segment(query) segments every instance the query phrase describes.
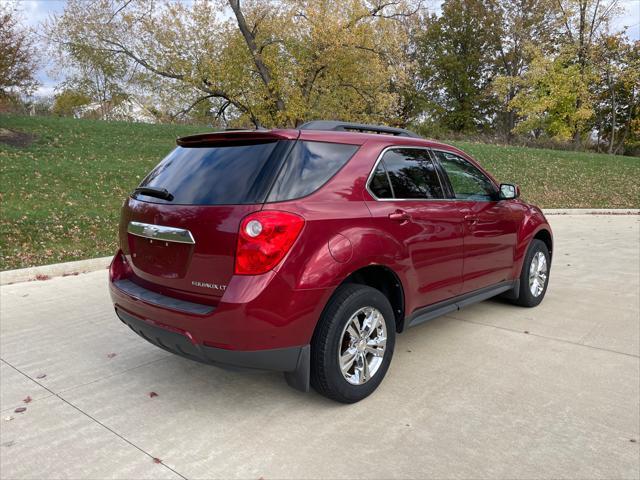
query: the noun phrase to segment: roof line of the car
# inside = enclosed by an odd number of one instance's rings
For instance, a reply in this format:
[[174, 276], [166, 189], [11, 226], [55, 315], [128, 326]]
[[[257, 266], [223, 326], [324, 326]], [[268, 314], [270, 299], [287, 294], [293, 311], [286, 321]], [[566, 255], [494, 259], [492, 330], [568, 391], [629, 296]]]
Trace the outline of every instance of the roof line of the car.
[[254, 130], [229, 130], [191, 135], [178, 138], [176, 142], [179, 146], [187, 147], [192, 146], [203, 146], [209, 144], [249, 140], [294, 140], [299, 138], [303, 140], [331, 142], [359, 145], [367, 143], [378, 143], [385, 146], [412, 146], [430, 148], [439, 148], [461, 152], [457, 148], [434, 140], [421, 138], [374, 133], [339, 131], [313, 130], [283, 129], [258, 129]]

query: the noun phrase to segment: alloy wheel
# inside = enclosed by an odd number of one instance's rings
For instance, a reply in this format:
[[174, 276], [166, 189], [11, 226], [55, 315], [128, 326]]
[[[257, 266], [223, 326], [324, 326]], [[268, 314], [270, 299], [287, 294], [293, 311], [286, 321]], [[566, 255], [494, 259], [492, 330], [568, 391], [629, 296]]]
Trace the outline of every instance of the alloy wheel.
[[343, 330], [340, 340], [340, 345], [338, 353], [338, 359], [343, 377], [352, 385], [362, 385], [371, 379], [379, 370], [383, 360], [386, 349], [387, 333], [385, 320], [380, 311], [373, 307], [362, 307], [352, 315]]
[[548, 269], [546, 257], [543, 252], [539, 251], [538, 250], [532, 259], [529, 270], [529, 288], [531, 293], [534, 297], [538, 297], [543, 292], [548, 276]]

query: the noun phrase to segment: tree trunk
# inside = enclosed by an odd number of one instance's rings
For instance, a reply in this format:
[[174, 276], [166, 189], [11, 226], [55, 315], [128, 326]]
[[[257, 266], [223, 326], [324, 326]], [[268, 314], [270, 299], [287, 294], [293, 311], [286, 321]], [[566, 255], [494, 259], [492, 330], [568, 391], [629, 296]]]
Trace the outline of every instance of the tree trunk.
[[253, 32], [248, 26], [240, 5], [240, 0], [228, 0], [230, 6], [236, 18], [238, 27], [242, 35], [249, 50], [255, 65], [262, 80], [271, 98], [274, 102], [277, 112], [283, 112], [285, 109], [285, 104], [278, 92], [274, 88], [271, 73], [268, 67], [264, 62], [261, 54], [256, 42], [255, 36]]
[[611, 132], [609, 145], [608, 149], [608, 153], [612, 155], [613, 151], [615, 142], [616, 122], [616, 105], [615, 88], [611, 88], [611, 99], [612, 117]]

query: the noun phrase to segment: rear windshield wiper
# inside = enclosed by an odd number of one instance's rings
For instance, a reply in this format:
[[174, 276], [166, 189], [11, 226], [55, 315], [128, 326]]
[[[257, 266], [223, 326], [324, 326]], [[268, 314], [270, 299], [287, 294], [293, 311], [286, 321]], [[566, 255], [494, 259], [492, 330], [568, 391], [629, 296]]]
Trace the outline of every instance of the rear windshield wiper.
[[168, 190], [164, 188], [154, 187], [137, 187], [133, 193], [137, 194], [137, 193], [162, 199], [169, 201], [173, 201], [174, 197]]

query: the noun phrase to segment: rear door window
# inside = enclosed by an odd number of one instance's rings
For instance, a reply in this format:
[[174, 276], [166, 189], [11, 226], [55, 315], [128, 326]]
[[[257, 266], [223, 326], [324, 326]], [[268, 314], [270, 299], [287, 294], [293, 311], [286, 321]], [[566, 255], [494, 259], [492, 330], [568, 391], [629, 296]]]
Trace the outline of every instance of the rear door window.
[[142, 182], [139, 186], [163, 188], [173, 195], [173, 201], [168, 201], [136, 193], [135, 198], [146, 201], [160, 203], [200, 205], [243, 204], [263, 203], [276, 170], [280, 163], [276, 157], [283, 154], [289, 142], [283, 141], [272, 141], [251, 144], [205, 147], [178, 147], [156, 166]]
[[360, 147], [356, 145], [309, 141], [298, 141], [292, 149], [277, 178], [268, 197], [267, 202], [277, 202], [304, 197], [316, 191], [336, 174], [347, 162]]
[[389, 177], [395, 199], [439, 199], [444, 198], [443, 190], [434, 164], [427, 151], [423, 149], [398, 148], [389, 150], [384, 155], [381, 162], [385, 167]]

